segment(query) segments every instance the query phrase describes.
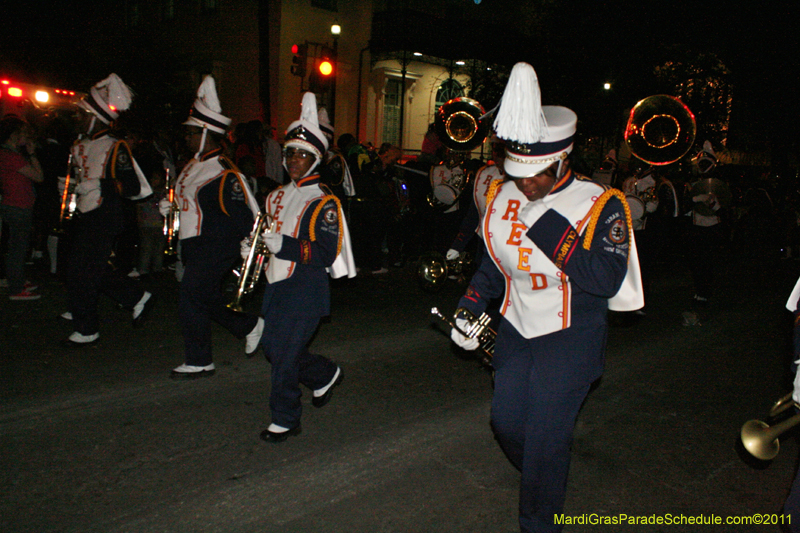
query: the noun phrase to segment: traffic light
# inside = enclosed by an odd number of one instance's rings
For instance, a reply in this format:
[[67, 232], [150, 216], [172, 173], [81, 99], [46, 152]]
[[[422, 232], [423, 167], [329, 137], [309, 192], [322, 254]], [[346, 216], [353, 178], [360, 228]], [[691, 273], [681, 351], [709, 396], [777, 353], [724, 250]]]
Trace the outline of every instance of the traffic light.
[[295, 44], [291, 46], [293, 55], [291, 70], [291, 74], [301, 77], [305, 77], [306, 73], [307, 55], [307, 44]]
[[311, 91], [317, 93], [322, 93], [328, 91], [334, 82], [335, 76], [335, 70], [334, 61], [330, 59], [330, 55], [326, 55], [315, 61], [315, 67], [309, 78], [309, 86]]

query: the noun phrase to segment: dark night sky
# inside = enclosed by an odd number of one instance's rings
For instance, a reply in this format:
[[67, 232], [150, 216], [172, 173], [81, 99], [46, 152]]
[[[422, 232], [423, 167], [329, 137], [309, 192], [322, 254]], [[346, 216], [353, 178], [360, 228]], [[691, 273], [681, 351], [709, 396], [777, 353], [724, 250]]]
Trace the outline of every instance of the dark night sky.
[[[796, 28], [800, 19], [800, 2], [782, 0], [745, 3], [737, 5], [699, 0], [694, 2], [639, 0], [578, 1], [538, 0], [483, 0], [477, 7], [473, 0], [465, 0], [459, 4], [465, 10], [496, 10], [507, 14], [535, 12], [533, 6], [553, 14], [546, 24], [548, 49], [558, 56], [554, 68], [563, 68], [565, 78], [579, 84], [600, 83], [605, 78], [614, 80], [624, 101], [641, 90], [636, 84], [651, 77], [654, 60], [666, 59], [675, 46], [690, 51], [716, 53], [732, 73], [735, 101], [740, 119], [755, 131], [794, 142], [800, 108], [797, 95], [800, 90], [800, 40]], [[83, 26], [85, 9], [98, 8], [105, 2], [94, 2], [30, 0], [22, 2], [0, 0], [0, 72], [7, 71], [10, 64], [34, 76], [40, 72], [55, 84], [84, 83], [91, 60], [91, 45]], [[119, 24], [122, 12], [111, 8], [105, 24]], [[338, 0], [339, 11], [347, 10], [348, 1]], [[535, 49], [530, 62], [536, 66]], [[465, 31], [480, 31], [480, 28], [465, 28]], [[544, 92], [549, 82], [542, 79]]]

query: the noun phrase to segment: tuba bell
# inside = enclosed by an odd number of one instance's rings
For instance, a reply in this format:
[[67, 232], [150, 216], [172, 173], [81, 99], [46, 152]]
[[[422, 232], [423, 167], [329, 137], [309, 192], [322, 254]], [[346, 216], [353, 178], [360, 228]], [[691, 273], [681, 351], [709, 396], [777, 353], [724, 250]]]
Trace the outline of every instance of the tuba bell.
[[691, 148], [695, 140], [696, 122], [693, 113], [678, 98], [667, 95], [654, 95], [641, 100], [632, 108], [624, 135], [625, 141], [632, 154], [653, 166], [667, 165], [681, 159]]
[[450, 150], [458, 152], [468, 152], [473, 150], [483, 143], [490, 130], [490, 121], [484, 109], [476, 100], [465, 97], [458, 97], [448, 101], [440, 107], [435, 116], [434, 123], [435, 130], [442, 144]]

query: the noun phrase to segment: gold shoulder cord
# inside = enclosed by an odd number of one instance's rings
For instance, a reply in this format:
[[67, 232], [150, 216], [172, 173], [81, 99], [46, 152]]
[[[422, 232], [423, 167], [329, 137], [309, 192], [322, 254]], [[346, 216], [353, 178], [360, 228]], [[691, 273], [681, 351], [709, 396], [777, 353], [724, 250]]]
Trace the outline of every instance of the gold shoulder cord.
[[236, 178], [239, 182], [242, 188], [246, 198], [247, 196], [247, 190], [248, 190], [242, 182], [241, 178], [238, 172], [231, 170], [225, 170], [220, 181], [219, 191], [218, 196], [221, 209], [227, 216], [230, 216], [225, 207], [224, 203], [224, 199], [223, 195], [224, 185], [228, 175], [232, 173]]
[[496, 196], [497, 192], [504, 182], [503, 180], [498, 179], [491, 182], [487, 191], [487, 196], [486, 205], [488, 206], [493, 200]]
[[597, 223], [606, 204], [612, 197], [616, 197], [622, 202], [630, 241], [630, 235], [632, 224], [630, 209], [626, 199], [624, 193], [618, 189], [610, 188], [603, 193], [594, 204], [590, 212], [590, 217], [584, 237], [583, 242], [583, 248], [589, 251]]
[[115, 143], [111, 156], [111, 160], [113, 163], [111, 166], [111, 176], [117, 190], [121, 195], [122, 191], [122, 184], [117, 180], [116, 175], [116, 162], [120, 146], [124, 146], [126, 149], [130, 158], [133, 159], [133, 157], [130, 148], [125, 140], [120, 140]]
[[335, 195], [327, 195], [322, 198], [312, 214], [310, 225], [310, 238], [311, 242], [316, 242], [316, 233], [315, 231], [316, 221], [325, 204], [329, 201], [334, 201], [337, 207], [337, 211], [339, 218], [339, 227], [337, 249], [336, 256], [338, 256], [341, 250], [343, 238], [343, 230], [341, 221], [342, 211], [340, 201]]

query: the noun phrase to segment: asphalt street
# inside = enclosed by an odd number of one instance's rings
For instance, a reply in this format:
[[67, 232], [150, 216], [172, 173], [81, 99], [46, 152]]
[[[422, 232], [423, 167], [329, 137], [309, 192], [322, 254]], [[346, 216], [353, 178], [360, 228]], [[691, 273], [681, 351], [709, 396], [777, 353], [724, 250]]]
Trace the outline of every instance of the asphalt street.
[[[452, 314], [463, 288], [452, 282], [436, 295], [421, 291], [410, 267], [333, 283], [333, 314], [321, 327], [311, 347], [341, 364], [346, 378], [326, 407], [315, 410], [304, 392], [303, 433], [281, 444], [264, 444], [257, 435], [268, 425], [269, 366], [261, 355], [247, 360], [243, 342], [214, 326], [216, 376], [192, 382], [171, 382], [168, 371], [182, 362], [182, 342], [177, 316], [177, 281], [169, 274], [140, 281], [159, 298], [145, 328], [132, 329], [130, 312], [102, 299], [101, 339], [95, 346], [66, 350], [59, 344], [72, 330], [58, 315], [65, 310], [65, 286], [36, 265], [30, 275], [41, 285], [42, 300], [12, 303], [2, 294], [0, 345], [0, 532], [68, 532], [505, 533], [515, 531], [518, 476], [495, 443], [488, 424], [492, 391], [490, 375], [477, 361], [452, 348], [447, 327], [430, 316], [431, 306]], [[782, 439], [782, 452], [770, 463], [745, 462], [737, 446], [739, 429], [748, 418], [764, 418], [772, 402], [790, 390], [791, 318], [784, 305], [800, 271], [800, 262], [729, 249], [717, 277], [717, 295], [694, 327], [681, 323], [693, 294], [690, 275], [680, 263], [663, 267], [654, 280], [646, 317], [612, 314], [605, 373], [584, 404], [576, 429], [565, 514], [577, 522], [635, 517], [674, 521], [671, 525], [568, 524], [566, 532], [595, 531], [780, 531], [776, 525], [750, 525], [758, 514], [778, 515], [795, 472], [799, 449], [791, 434]], [[723, 525], [689, 525], [688, 518], [721, 516]], [[258, 308], [257, 296], [247, 303], [252, 312]], [[746, 523], [724, 525], [728, 518]]]

